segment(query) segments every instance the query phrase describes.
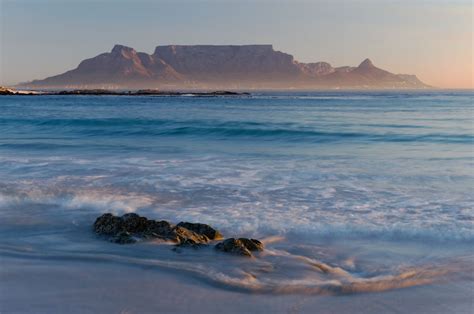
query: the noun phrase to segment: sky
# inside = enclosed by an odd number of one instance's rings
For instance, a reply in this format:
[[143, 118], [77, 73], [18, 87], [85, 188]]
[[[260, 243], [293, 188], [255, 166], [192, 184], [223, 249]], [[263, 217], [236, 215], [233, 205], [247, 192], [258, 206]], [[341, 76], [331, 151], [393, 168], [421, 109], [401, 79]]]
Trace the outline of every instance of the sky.
[[76, 67], [80, 61], [111, 50], [114, 44], [123, 44], [151, 54], [157, 45], [178, 44], [273, 44], [274, 49], [291, 54], [300, 62], [326, 61], [334, 66], [357, 65], [367, 57], [377, 66], [395, 73], [415, 74], [424, 82], [437, 87], [448, 88], [473, 88], [473, 20], [474, 10], [471, 0], [284, 0], [241, 0], [237, 1], [225, 0], [133, 0], [0, 0], [0, 85], [8, 85], [43, 78], [61, 73]]

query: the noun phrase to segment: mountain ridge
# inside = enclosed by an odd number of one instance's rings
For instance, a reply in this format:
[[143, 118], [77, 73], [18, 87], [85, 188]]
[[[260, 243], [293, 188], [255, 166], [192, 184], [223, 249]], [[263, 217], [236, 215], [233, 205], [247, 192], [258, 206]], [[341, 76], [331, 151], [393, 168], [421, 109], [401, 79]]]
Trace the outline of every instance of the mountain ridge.
[[249, 89], [282, 88], [290, 89], [353, 88], [429, 88], [414, 75], [406, 74], [394, 74], [375, 66], [370, 59], [366, 59], [356, 67], [345, 66], [341, 67], [333, 67], [330, 63], [324, 62], [303, 63], [298, 61], [290, 54], [274, 50], [271, 44], [241, 45], [175, 45], [157, 46], [152, 54], [137, 52], [134, 48], [117, 44], [112, 50], [84, 60], [74, 69], [61, 74], [20, 84], [20, 86], [34, 88], [158, 88], [166, 89], [179, 88], [213, 89], [217, 88], [236, 89]]

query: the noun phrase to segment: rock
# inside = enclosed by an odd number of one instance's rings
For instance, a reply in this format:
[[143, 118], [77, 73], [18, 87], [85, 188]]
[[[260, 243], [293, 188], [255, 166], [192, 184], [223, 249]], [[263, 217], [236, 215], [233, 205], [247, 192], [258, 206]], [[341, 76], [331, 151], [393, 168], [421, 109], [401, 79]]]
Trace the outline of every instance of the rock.
[[216, 230], [210, 226], [206, 224], [197, 223], [181, 222], [176, 226], [184, 227], [185, 228], [201, 235], [204, 235], [211, 240], [219, 240], [223, 238], [219, 231]]
[[[196, 248], [207, 244], [212, 240], [222, 239], [220, 232], [206, 224], [185, 222], [181, 222], [175, 226], [166, 221], [157, 221], [146, 218], [134, 213], [129, 213], [119, 217], [110, 213], [106, 213], [97, 218], [93, 226], [94, 230], [97, 234], [107, 236], [110, 241], [119, 244], [127, 244], [134, 243], [143, 239], [160, 239], [172, 241], [179, 247], [185, 247], [190, 246]], [[263, 251], [263, 244], [259, 241], [255, 239], [241, 238], [229, 238], [217, 244], [215, 248], [221, 251], [252, 257], [252, 251]], [[176, 251], [181, 251], [177, 247]]]
[[217, 250], [244, 256], [253, 257], [251, 251], [263, 251], [263, 244], [259, 241], [255, 239], [240, 238], [238, 239], [233, 238], [229, 238], [219, 243], [215, 247]]
[[170, 239], [174, 238], [172, 233], [173, 227], [170, 223], [166, 221], [162, 221], [148, 220], [147, 223], [146, 231], [144, 232], [144, 236], [147, 237], [159, 237], [165, 239]]
[[247, 249], [243, 243], [237, 239], [233, 238], [229, 238], [219, 243], [215, 246], [216, 249], [225, 252], [227, 252], [244, 256], [252, 257], [253, 256], [251, 252]]
[[126, 214], [121, 217], [115, 216], [113, 214], [107, 213], [97, 218], [94, 224], [94, 228], [95, 232], [102, 235], [113, 236], [117, 237], [122, 231], [138, 237], [147, 238], [155, 238], [172, 239], [177, 237], [172, 234], [172, 225], [166, 221], [160, 221], [150, 220], [145, 217], [140, 216], [134, 213], [130, 213]]
[[110, 213], [107, 213], [97, 218], [94, 224], [94, 229], [96, 233], [104, 235], [115, 235], [122, 231], [122, 219]]
[[127, 214], [126, 214], [121, 217], [122, 221], [122, 228], [128, 232], [133, 233], [142, 233], [146, 231], [148, 226], [148, 219], [144, 217], [139, 216], [138, 214], [133, 213], [129, 213]]
[[262, 242], [256, 239], [241, 238], [237, 239], [240, 240], [248, 250], [253, 251], [263, 251], [264, 247]]
[[173, 234], [175, 234], [178, 245], [183, 246], [198, 246], [209, 243], [209, 239], [206, 235], [200, 234], [188, 229], [181, 226], [176, 226], [173, 230]]
[[94, 229], [97, 234], [109, 236], [111, 242], [123, 244], [134, 243], [139, 239], [149, 239], [158, 238], [172, 241], [181, 246], [198, 246], [206, 244], [210, 241], [210, 237], [214, 239], [222, 237], [219, 232], [207, 225], [203, 224], [180, 223], [183, 224], [174, 227], [168, 221], [157, 221], [145, 218], [134, 213], [129, 213], [120, 217], [107, 213], [97, 218], [94, 224]]

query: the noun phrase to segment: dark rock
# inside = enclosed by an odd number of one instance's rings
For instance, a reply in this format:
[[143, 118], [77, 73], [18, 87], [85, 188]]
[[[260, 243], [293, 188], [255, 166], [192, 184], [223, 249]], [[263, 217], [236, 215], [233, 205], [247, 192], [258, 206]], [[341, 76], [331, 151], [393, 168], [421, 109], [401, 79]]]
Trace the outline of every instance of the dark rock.
[[[106, 236], [112, 242], [120, 244], [125, 244], [134, 243], [143, 239], [158, 239], [173, 241], [179, 248], [175, 250], [180, 252], [180, 247], [192, 247], [197, 248], [203, 245], [207, 245], [211, 240], [223, 239], [221, 233], [208, 225], [199, 223], [180, 222], [176, 227], [165, 221], [157, 221], [145, 218], [134, 213], [129, 213], [119, 217], [110, 213], [106, 213], [97, 218], [94, 224], [94, 231], [98, 234]], [[216, 249], [224, 252], [228, 252], [240, 255], [252, 257], [252, 251], [263, 251], [263, 244], [259, 241], [255, 239], [239, 238], [229, 238], [216, 245]]]
[[[172, 225], [165, 221], [160, 221], [150, 220], [145, 217], [140, 216], [134, 213], [130, 213], [126, 214], [121, 217], [115, 216], [113, 214], [107, 213], [97, 218], [94, 224], [94, 228], [95, 232], [102, 235], [118, 237], [121, 233], [125, 232], [136, 237], [143, 238], [158, 238], [175, 240], [178, 241], [176, 235], [172, 233]], [[131, 242], [123, 242], [126, 243], [133, 243]]]
[[126, 214], [121, 217], [122, 221], [122, 228], [128, 232], [133, 233], [142, 233], [146, 231], [148, 226], [148, 219], [144, 217], [139, 216], [138, 214], [133, 213], [129, 213], [127, 214]]
[[233, 238], [229, 238], [219, 243], [215, 246], [216, 249], [225, 252], [227, 252], [244, 256], [252, 257], [253, 256], [251, 252], [246, 248], [242, 242], [237, 239]]
[[206, 224], [197, 223], [181, 222], [176, 226], [184, 227], [185, 228], [201, 235], [204, 235], [211, 240], [219, 240], [223, 238], [219, 231], [216, 230], [210, 226]]
[[[174, 227], [168, 221], [159, 221], [151, 220], [134, 213], [129, 213], [120, 217], [107, 213], [97, 218], [94, 224], [94, 228], [95, 232], [101, 235], [109, 236], [111, 242], [123, 244], [134, 243], [139, 239], [149, 239], [158, 238], [175, 242], [178, 246], [191, 246], [196, 247], [207, 244], [210, 240], [207, 235], [213, 237], [213, 239], [221, 237], [220, 233], [207, 225], [199, 224], [182, 223], [182, 225]], [[192, 229], [185, 228], [186, 226]]]
[[263, 251], [264, 247], [262, 242], [256, 239], [240, 238], [237, 240], [241, 241], [246, 248], [251, 251]]
[[123, 222], [121, 218], [113, 215], [111, 213], [107, 213], [97, 218], [94, 224], [94, 229], [96, 233], [104, 235], [115, 235], [121, 231], [122, 231], [122, 222]]
[[178, 245], [183, 246], [198, 246], [209, 243], [209, 238], [203, 234], [199, 234], [193, 231], [188, 229], [181, 226], [176, 226], [173, 230], [172, 234], [176, 235], [176, 240]]
[[159, 237], [164, 239], [168, 239], [173, 238], [172, 232], [173, 228], [173, 227], [170, 223], [166, 221], [162, 221], [148, 220], [147, 222], [146, 231], [144, 232], [144, 236], [151, 237]]
[[217, 250], [230, 253], [251, 257], [253, 256], [251, 251], [263, 251], [263, 244], [259, 241], [255, 239], [240, 238], [238, 239], [233, 238], [229, 238], [219, 243], [215, 247]]

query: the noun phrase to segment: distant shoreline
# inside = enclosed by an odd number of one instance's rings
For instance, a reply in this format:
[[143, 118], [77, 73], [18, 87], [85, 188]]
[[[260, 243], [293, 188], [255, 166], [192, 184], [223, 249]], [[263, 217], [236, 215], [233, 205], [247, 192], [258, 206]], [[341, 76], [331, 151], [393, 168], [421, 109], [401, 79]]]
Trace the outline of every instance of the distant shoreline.
[[16, 90], [8, 88], [0, 87], [0, 95], [13, 95], [24, 96], [39, 95], [43, 96], [48, 95], [96, 95], [130, 96], [197, 96], [206, 97], [229, 96], [239, 96], [250, 95], [250, 93], [246, 92], [221, 91], [199, 92], [186, 92], [170, 91], [152, 90], [120, 91], [101, 89], [82, 89], [68, 90], [52, 91]]
[[371, 92], [369, 91], [378, 92], [429, 92], [431, 91], [436, 92], [451, 91], [468, 92], [474, 90], [469, 88], [463, 89], [450, 89], [436, 88], [414, 89], [387, 89], [387, 88], [361, 89], [350, 88], [340, 89], [259, 89], [243, 91], [239, 90], [207, 90], [203, 89], [181, 90], [166, 90], [150, 89], [128, 90], [102, 89], [80, 89], [48, 90], [39, 90], [17, 89], [8, 87], [0, 86], [0, 96], [4, 95], [21, 96], [52, 96], [75, 95], [104, 96], [184, 96], [207, 97], [242, 96], [249, 96], [255, 93], [290, 92]]

